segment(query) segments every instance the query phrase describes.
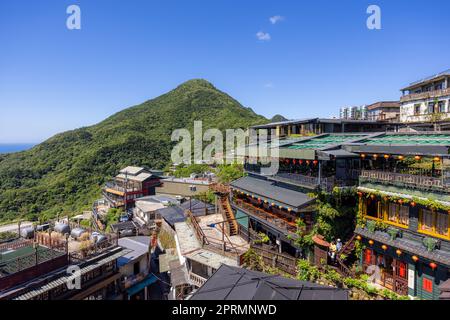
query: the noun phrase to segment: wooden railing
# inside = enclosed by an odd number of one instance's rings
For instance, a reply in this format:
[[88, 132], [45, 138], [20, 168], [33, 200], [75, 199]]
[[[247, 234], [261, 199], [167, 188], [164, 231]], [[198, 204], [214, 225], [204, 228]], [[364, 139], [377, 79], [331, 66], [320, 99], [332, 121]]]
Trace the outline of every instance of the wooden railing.
[[262, 257], [264, 263], [271, 266], [279, 269], [291, 275], [296, 276], [298, 272], [297, 268], [297, 264], [298, 260], [295, 258], [286, 254], [279, 253], [275, 251], [268, 249], [263, 248], [263, 246], [252, 244], [251, 249], [255, 251], [258, 255]]
[[192, 213], [190, 210], [186, 210], [186, 213], [188, 218], [192, 224], [194, 228], [197, 238], [198, 239], [199, 239], [202, 245], [208, 245], [209, 243], [208, 239], [207, 238], [199, 224], [196, 218]]
[[18, 239], [13, 241], [0, 244], [0, 252], [8, 250], [14, 250], [25, 247], [34, 245], [32, 240]]
[[383, 182], [396, 183], [420, 187], [424, 187], [445, 188], [449, 185], [444, 185], [442, 179], [432, 177], [416, 175], [406, 174], [387, 172], [372, 170], [362, 170], [361, 173], [360, 179], [366, 179]]
[[426, 92], [409, 94], [401, 97], [400, 100], [402, 102], [406, 102], [416, 100], [427, 99], [450, 95], [450, 88], [446, 88], [446, 89], [430, 91]]
[[234, 204], [241, 209], [254, 216], [258, 218], [266, 221], [277, 227], [278, 229], [289, 232], [295, 235], [298, 229], [295, 223], [289, 223], [273, 214], [265, 211], [252, 205], [247, 203], [240, 199], [235, 199]]
[[215, 192], [223, 194], [229, 194], [231, 191], [229, 186], [223, 184], [217, 183], [214, 183], [210, 184], [210, 189]]

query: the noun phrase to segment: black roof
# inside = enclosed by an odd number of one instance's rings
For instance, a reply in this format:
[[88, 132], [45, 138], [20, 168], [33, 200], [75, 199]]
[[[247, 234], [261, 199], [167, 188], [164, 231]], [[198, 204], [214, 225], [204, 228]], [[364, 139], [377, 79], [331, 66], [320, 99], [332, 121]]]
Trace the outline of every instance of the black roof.
[[209, 213], [214, 213], [214, 209], [215, 209], [214, 205], [209, 204], [196, 199], [192, 199], [184, 202], [180, 205], [181, 208], [185, 210], [189, 210], [190, 209], [194, 216], [200, 216], [205, 215], [205, 207], [208, 214]]
[[348, 292], [347, 290], [324, 286], [308, 282], [285, 278], [278, 275], [271, 275], [260, 272], [250, 270], [226, 265], [222, 265], [205, 283], [205, 284], [194, 293], [191, 300], [348, 300]]
[[166, 222], [173, 228], [175, 223], [182, 222], [186, 221], [186, 217], [184, 213], [184, 209], [178, 206], [170, 206], [165, 208], [157, 210], [157, 211]]
[[232, 188], [235, 188], [255, 194], [266, 198], [271, 199], [297, 209], [299, 209], [315, 201], [315, 198], [310, 198], [307, 194], [282, 187], [278, 186], [275, 182], [249, 176], [247, 176], [234, 181], [230, 184]]
[[[201, 201], [196, 199], [192, 199], [184, 202], [181, 205], [171, 206], [157, 210], [157, 211], [166, 222], [173, 228], [175, 223], [182, 222], [186, 220], [186, 216], [185, 211], [190, 209], [194, 216], [203, 216], [207, 214], [211, 214], [214, 213], [215, 208], [213, 205], [205, 203]], [[205, 206], [207, 210], [205, 214]]]

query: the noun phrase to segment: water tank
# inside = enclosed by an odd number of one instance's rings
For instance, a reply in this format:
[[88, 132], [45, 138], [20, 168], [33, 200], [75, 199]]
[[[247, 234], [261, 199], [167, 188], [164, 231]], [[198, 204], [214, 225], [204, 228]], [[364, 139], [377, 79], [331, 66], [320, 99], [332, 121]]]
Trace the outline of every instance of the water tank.
[[93, 241], [94, 241], [98, 244], [103, 242], [107, 240], [107, 237], [97, 232], [93, 232], [91, 235], [90, 239]]
[[36, 231], [40, 232], [45, 231], [49, 229], [50, 225], [47, 223], [48, 224], [44, 224], [36, 226]]
[[85, 229], [81, 228], [74, 228], [71, 232], [71, 237], [75, 239], [79, 239], [83, 234], [87, 232]]
[[62, 234], [69, 234], [70, 232], [70, 226], [68, 224], [64, 223], [56, 223], [54, 228], [54, 232], [55, 231]]
[[20, 234], [20, 236], [26, 239], [30, 239], [34, 238], [34, 228], [32, 227], [29, 227], [21, 229]]

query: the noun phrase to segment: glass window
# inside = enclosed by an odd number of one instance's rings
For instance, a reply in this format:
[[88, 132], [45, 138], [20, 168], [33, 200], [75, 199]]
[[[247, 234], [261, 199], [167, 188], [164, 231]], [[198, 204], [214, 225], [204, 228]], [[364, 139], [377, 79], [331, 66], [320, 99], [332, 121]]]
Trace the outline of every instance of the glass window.
[[416, 104], [415, 106], [414, 104], [414, 113], [415, 115], [419, 115], [420, 113], [420, 109], [421, 105], [420, 104]]
[[388, 212], [388, 221], [395, 222], [397, 222], [397, 214], [399, 206], [400, 205], [398, 205], [394, 203], [389, 203]]
[[364, 258], [364, 262], [367, 264], [371, 264], [372, 262], [372, 251], [370, 249], [366, 249], [365, 251]]
[[422, 286], [423, 290], [428, 292], [431, 293], [433, 292], [433, 281], [427, 278], [423, 278]]
[[426, 231], [433, 231], [433, 212], [429, 210], [422, 209], [421, 214], [421, 230]]
[[449, 216], [447, 213], [437, 212], [436, 215], [436, 233], [439, 233], [437, 234], [448, 236], [449, 234], [448, 229], [449, 231]]
[[400, 206], [399, 211], [399, 223], [408, 226], [409, 224], [409, 207], [407, 206]]

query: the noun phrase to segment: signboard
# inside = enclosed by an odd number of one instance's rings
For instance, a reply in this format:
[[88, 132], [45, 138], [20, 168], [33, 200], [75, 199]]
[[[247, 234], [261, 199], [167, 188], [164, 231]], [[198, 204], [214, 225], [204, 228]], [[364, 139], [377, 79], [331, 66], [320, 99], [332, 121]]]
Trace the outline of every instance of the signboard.
[[409, 268], [408, 271], [408, 287], [413, 290], [414, 290], [415, 286], [415, 270]]

